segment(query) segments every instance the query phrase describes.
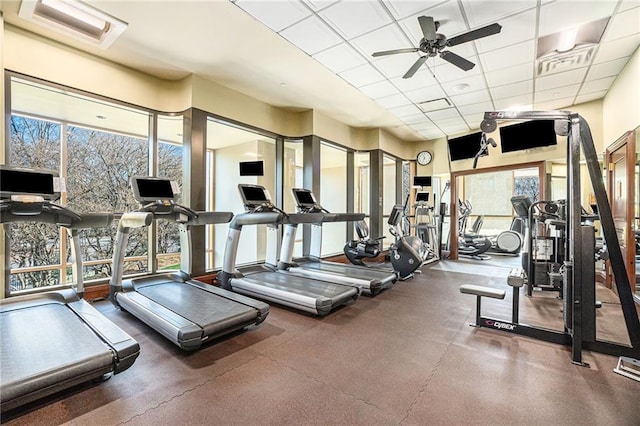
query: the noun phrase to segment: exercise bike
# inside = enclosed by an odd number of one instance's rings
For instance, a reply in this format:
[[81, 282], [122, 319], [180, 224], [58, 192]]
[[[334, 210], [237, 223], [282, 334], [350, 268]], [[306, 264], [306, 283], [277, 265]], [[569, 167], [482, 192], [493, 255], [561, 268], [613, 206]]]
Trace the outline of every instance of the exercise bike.
[[[392, 210], [388, 221], [390, 233], [394, 236], [394, 241], [389, 248], [389, 257], [393, 270], [397, 273], [400, 280], [405, 280], [411, 278], [423, 264], [428, 257], [433, 254], [427, 245], [418, 237], [404, 234], [404, 207], [400, 205], [395, 205]], [[355, 223], [355, 228], [359, 239], [348, 242], [344, 248], [344, 253], [351, 263], [362, 266], [371, 266], [364, 259], [380, 256], [383, 236], [371, 240], [366, 222], [360, 221]]]

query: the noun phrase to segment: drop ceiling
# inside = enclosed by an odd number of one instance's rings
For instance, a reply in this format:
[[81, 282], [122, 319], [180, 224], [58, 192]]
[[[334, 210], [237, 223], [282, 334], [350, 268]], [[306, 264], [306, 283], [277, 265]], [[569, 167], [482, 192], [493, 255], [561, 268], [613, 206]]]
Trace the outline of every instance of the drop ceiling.
[[[2, 1], [1, 6], [6, 24], [23, 28], [96, 55], [165, 79], [178, 79], [190, 74], [196, 74], [273, 105], [293, 110], [314, 109], [354, 127], [383, 128], [405, 140], [425, 140], [466, 133], [478, 129], [484, 111], [505, 109], [538, 110], [569, 108], [575, 104], [603, 98], [640, 43], [640, 0], [511, 0], [449, 0], [445, 1], [387, 0], [237, 0], [233, 2], [221, 1], [88, 1], [94, 6], [128, 23], [129, 27], [108, 50], [97, 49], [38, 27], [17, 17], [18, 1]], [[502, 33], [447, 48], [477, 65], [466, 72], [438, 57], [430, 58], [411, 79], [402, 79], [403, 75], [420, 56], [417, 52], [373, 58], [372, 52], [402, 48], [418, 47], [422, 34], [417, 18], [422, 15], [431, 16], [442, 24], [438, 31], [449, 38], [497, 22], [502, 26]], [[557, 60], [545, 65], [545, 73], [539, 74], [537, 56], [538, 38], [609, 17], [602, 39], [578, 60]], [[418, 104], [446, 97], [451, 107], [424, 113]]]

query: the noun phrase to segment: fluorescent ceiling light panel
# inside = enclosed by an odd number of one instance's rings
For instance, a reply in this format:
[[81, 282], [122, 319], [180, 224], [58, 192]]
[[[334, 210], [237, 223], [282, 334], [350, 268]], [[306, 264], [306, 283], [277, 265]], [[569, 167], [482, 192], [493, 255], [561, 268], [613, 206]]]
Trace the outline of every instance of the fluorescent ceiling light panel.
[[22, 18], [60, 33], [105, 49], [109, 47], [127, 28], [128, 24], [91, 6], [76, 0], [22, 0], [18, 15]]
[[438, 98], [440, 99], [435, 99], [417, 104], [418, 107], [424, 112], [429, 112], [443, 109], [448, 108], [452, 106], [449, 100], [445, 98]]

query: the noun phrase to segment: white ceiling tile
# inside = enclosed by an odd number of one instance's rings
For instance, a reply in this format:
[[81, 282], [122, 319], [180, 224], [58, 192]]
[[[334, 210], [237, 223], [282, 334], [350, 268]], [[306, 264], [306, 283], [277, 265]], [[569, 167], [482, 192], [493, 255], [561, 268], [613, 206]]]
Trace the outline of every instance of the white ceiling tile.
[[560, 99], [570, 97], [575, 97], [580, 89], [580, 84], [568, 85], [570, 86], [558, 87], [553, 89], [547, 90], [536, 90], [534, 97], [534, 103], [537, 104], [541, 102], [547, 102], [551, 101], [555, 99]]
[[502, 99], [521, 95], [530, 94], [533, 92], [533, 81], [529, 80], [519, 82], [501, 86], [490, 88], [490, 91], [494, 99]]
[[419, 113], [421, 114], [417, 114], [409, 116], [403, 117], [402, 120], [405, 123], [409, 125], [420, 124], [432, 124], [431, 120], [423, 113]]
[[560, 87], [582, 82], [588, 69], [587, 66], [579, 69], [536, 78], [535, 83], [536, 91], [541, 91]]
[[[339, 0], [303, 0], [306, 4], [314, 10], [316, 11], [321, 10], [337, 2]], [[264, 2], [264, 0], [258, 0], [256, 1], [260, 1]]]
[[569, 109], [573, 103], [574, 97], [568, 97], [564, 98], [555, 99], [543, 102], [536, 102], [533, 107], [537, 110], [552, 110], [565, 109]]
[[533, 104], [533, 94], [527, 94], [496, 100], [494, 101], [497, 110], [512, 110], [516, 109], [521, 110], [523, 107], [528, 106]]
[[[442, 83], [444, 83], [473, 76], [480, 75], [481, 73], [481, 69], [478, 65], [468, 71], [465, 71], [441, 59], [437, 59], [435, 68], [432, 68], [437, 79]], [[479, 61], [478, 57], [474, 56], [464, 57], [471, 62], [475, 63], [477, 65]], [[431, 64], [431, 61], [427, 62]]]
[[481, 123], [484, 119], [484, 113], [475, 113], [477, 114], [463, 116], [464, 119], [467, 123], [471, 129], [477, 129], [479, 128]]
[[416, 47], [413, 43], [409, 41], [399, 28], [395, 24], [391, 24], [353, 39], [350, 42], [367, 57], [371, 57], [374, 52], [390, 50], [402, 48], [407, 48]]
[[360, 87], [359, 90], [373, 99], [381, 98], [387, 96], [400, 94], [397, 88], [387, 80], [383, 80], [376, 83]]
[[300, 21], [312, 13], [297, 0], [280, 0], [276, 8], [271, 2], [252, 0], [239, 0], [234, 3], [237, 5], [255, 18], [273, 30], [278, 32], [291, 25]]
[[535, 38], [536, 22], [536, 9], [520, 13], [508, 18], [502, 19], [498, 22], [502, 27], [501, 33], [479, 39], [475, 41], [479, 53], [490, 51], [529, 40]]
[[389, 111], [394, 114], [398, 117], [400, 118], [405, 117], [416, 115], [416, 114], [421, 112], [419, 108], [417, 106], [413, 105], [406, 105], [404, 106], [397, 107], [393, 108], [390, 108]]
[[396, 94], [384, 97], [378, 98], [375, 101], [379, 104], [386, 109], [391, 109], [396, 107], [400, 107], [412, 104], [411, 103], [404, 94]]
[[475, 92], [462, 94], [450, 97], [451, 101], [457, 106], [468, 105], [490, 100], [489, 92], [485, 89]]
[[607, 92], [606, 90], [602, 91], [590, 93], [582, 95], [579, 95], [576, 97], [575, 104], [578, 104], [587, 102], [603, 98], [606, 96]]
[[347, 39], [351, 39], [365, 33], [381, 27], [391, 22], [391, 18], [378, 2], [351, 1], [343, 1], [334, 4], [318, 13], [325, 21], [331, 25], [343, 36]]
[[381, 57], [376, 59], [371, 63], [388, 78], [400, 77], [404, 75], [420, 56], [414, 53], [407, 53], [405, 54], [401, 54]]
[[619, 59], [594, 65], [591, 66], [587, 74], [586, 79], [587, 81], [594, 80], [606, 77], [617, 76], [627, 63], [630, 58], [622, 58]]
[[[456, 80], [441, 84], [447, 94], [451, 96], [457, 95], [469, 92], [474, 92], [479, 90], [486, 89], [485, 81], [481, 73], [476, 75], [467, 77], [462, 79]], [[461, 89], [458, 87], [462, 85], [468, 85], [468, 87]]]
[[366, 63], [366, 60], [354, 49], [346, 43], [340, 44], [313, 55], [314, 59], [318, 61], [334, 72], [339, 73], [353, 68]]
[[607, 90], [611, 87], [616, 78], [615, 76], [611, 77], [608, 77], [596, 80], [588, 81], [584, 83], [582, 88], [581, 93], [586, 94], [600, 91]]
[[469, 128], [466, 123], [467, 122], [461, 121], [460, 122], [439, 126], [441, 130], [442, 130], [447, 133], [445, 134], [452, 135], [469, 131]]
[[408, 92], [419, 89], [432, 86], [438, 84], [438, 82], [432, 75], [429, 70], [423, 67], [416, 73], [413, 77], [406, 79], [400, 77], [392, 78], [391, 81], [397, 88], [404, 92]]
[[600, 44], [596, 55], [593, 62], [594, 64], [611, 61], [612, 60], [631, 56], [640, 44], [640, 34], [636, 34], [631, 36]]
[[396, 19], [400, 19], [426, 10], [435, 6], [442, 2], [444, 0], [423, 0], [419, 1], [403, 0], [382, 0]]
[[472, 0], [462, 0], [467, 17], [472, 28], [478, 27], [484, 24], [489, 24], [495, 22], [501, 18], [530, 8], [535, 8], [536, 4], [536, 0], [517, 0], [513, 1], [497, 0], [482, 1]]
[[441, 24], [437, 32], [443, 34], [448, 38], [468, 31], [468, 30], [456, 1], [447, 1], [429, 9], [426, 13], [417, 13], [400, 20], [398, 22], [401, 27], [417, 46], [423, 37], [423, 35], [418, 21], [418, 17], [424, 15], [433, 17], [435, 22], [440, 20]]
[[615, 15], [610, 20], [602, 40], [604, 42], [612, 41], [621, 38], [640, 33], [640, 6]]
[[439, 131], [438, 127], [434, 124], [431, 122], [427, 123], [426, 123], [411, 125], [410, 127], [414, 130], [418, 132], [429, 131]]
[[529, 63], [525, 63], [511, 67], [501, 69], [485, 73], [489, 87], [494, 87], [531, 79], [533, 78], [534, 65], [530, 62]]
[[354, 86], [356, 87], [360, 87], [374, 83], [384, 80], [384, 77], [368, 63], [341, 73], [339, 75]]
[[446, 135], [442, 132], [438, 130], [434, 130], [432, 131], [428, 131], [420, 132], [420, 135], [430, 140], [441, 138], [445, 136]]
[[495, 109], [491, 101], [488, 101], [463, 106], [459, 106], [458, 109], [462, 115], [472, 115], [478, 113], [482, 113], [492, 111]]
[[484, 71], [489, 72], [525, 63], [531, 63], [535, 57], [535, 43], [533, 39], [532, 40], [517, 44], [480, 55], [480, 57]]
[[430, 112], [426, 113], [427, 115], [432, 121], [437, 122], [440, 120], [451, 119], [455, 118], [459, 120], [461, 119], [460, 115], [455, 108], [451, 107], [446, 109], [435, 111]]
[[558, 1], [548, 3], [541, 6], [540, 13], [539, 36], [545, 35], [565, 30], [578, 25], [594, 21], [611, 16], [618, 0], [556, 0]]
[[312, 16], [280, 32], [282, 36], [310, 55], [338, 44], [342, 41], [339, 36], [323, 22], [315, 16]]
[[619, 9], [619, 12], [625, 11], [629, 9], [635, 8], [640, 6], [640, 1], [636, 0], [623, 0]]
[[433, 85], [414, 90], [404, 92], [408, 98], [415, 103], [419, 103], [427, 101], [436, 99], [445, 98], [446, 94], [442, 88], [438, 85]]

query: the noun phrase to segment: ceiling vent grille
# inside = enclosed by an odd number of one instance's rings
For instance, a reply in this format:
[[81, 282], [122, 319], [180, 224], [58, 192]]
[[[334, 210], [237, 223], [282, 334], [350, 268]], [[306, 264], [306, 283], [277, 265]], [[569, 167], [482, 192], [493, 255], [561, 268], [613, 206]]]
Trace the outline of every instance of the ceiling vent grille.
[[537, 76], [542, 76], [571, 70], [583, 67], [589, 65], [593, 57], [597, 45], [593, 44], [587, 44], [589, 45], [577, 47], [569, 52], [561, 53], [554, 52], [543, 56], [538, 59], [537, 70]]

